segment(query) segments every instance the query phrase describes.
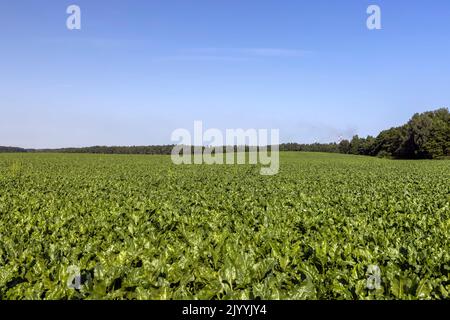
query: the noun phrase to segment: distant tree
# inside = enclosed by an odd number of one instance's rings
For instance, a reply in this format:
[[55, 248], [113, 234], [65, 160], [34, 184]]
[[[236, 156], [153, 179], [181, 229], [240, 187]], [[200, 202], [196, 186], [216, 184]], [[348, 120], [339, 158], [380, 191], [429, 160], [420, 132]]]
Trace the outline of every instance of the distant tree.
[[360, 150], [360, 154], [365, 155], [374, 155], [375, 138], [371, 136], [369, 136], [366, 138], [361, 139]]
[[361, 142], [361, 140], [358, 135], [354, 135], [350, 143], [350, 153], [356, 155], [360, 154]]
[[347, 140], [343, 140], [339, 143], [338, 148], [339, 152], [343, 154], [349, 154], [351, 149], [350, 144], [351, 143]]
[[413, 148], [414, 156], [420, 158], [440, 158], [449, 155], [450, 131], [450, 115], [448, 109], [438, 109], [438, 110], [421, 114], [415, 114], [407, 124], [409, 136], [405, 144], [408, 148]]
[[373, 144], [373, 155], [377, 155], [381, 153], [387, 156], [394, 156], [398, 155], [399, 149], [405, 139], [405, 132], [404, 128], [400, 127], [396, 127], [383, 131], [378, 135]]

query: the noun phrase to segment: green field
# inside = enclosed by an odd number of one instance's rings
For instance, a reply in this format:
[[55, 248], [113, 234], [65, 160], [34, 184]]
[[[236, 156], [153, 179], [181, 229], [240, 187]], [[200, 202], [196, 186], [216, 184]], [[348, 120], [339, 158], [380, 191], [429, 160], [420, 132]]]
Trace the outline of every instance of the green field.
[[[401, 161], [345, 155], [312, 153], [281, 153], [280, 174], [273, 176], [261, 176], [256, 165], [173, 165], [169, 156], [96, 155], [66, 154], [0, 154], [0, 299], [189, 299], [385, 299], [450, 298], [450, 161]], [[76, 290], [67, 285], [69, 265], [80, 268], [82, 287]], [[381, 287], [368, 289], [368, 270], [370, 265], [378, 266], [381, 272]]]

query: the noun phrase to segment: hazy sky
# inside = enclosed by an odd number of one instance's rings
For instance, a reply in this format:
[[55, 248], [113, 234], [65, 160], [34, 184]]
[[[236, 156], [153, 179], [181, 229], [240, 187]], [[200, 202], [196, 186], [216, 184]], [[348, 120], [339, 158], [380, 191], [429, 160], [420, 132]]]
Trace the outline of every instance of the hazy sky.
[[[337, 1], [267, 0], [153, 0], [149, 1], [55, 0], [26, 1], [22, 0], [0, 0], [0, 144], [27, 147], [59, 147], [68, 146], [169, 144], [172, 131], [178, 128], [192, 129], [194, 120], [202, 120], [206, 128], [279, 128], [282, 142], [327, 142], [358, 135], [376, 135], [380, 130], [406, 122], [412, 114], [450, 105], [450, 0], [383, 1], [347, 0]], [[382, 14], [382, 30], [368, 30], [366, 26], [367, 8], [371, 4], [380, 5]], [[66, 29], [67, 8], [72, 3], [81, 7], [81, 30]]]

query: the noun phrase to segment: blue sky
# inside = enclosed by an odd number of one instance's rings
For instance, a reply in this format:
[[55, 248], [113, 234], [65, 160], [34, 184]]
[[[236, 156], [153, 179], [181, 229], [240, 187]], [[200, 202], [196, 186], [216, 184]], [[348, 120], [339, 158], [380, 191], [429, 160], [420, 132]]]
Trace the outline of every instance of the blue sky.
[[[205, 128], [279, 128], [282, 142], [328, 142], [358, 134], [364, 136], [406, 122], [413, 113], [450, 106], [450, 2], [446, 0], [384, 1], [347, 0], [339, 1], [193, 0], [111, 1], [97, 0], [49, 1], [0, 0], [0, 144], [27, 147], [57, 147], [103, 145], [134, 145], [169, 144], [172, 131], [178, 128], [193, 129], [193, 120], [202, 120]], [[70, 31], [66, 27], [66, 8], [71, 4], [79, 5], [82, 12], [82, 29]], [[367, 7], [371, 4], [380, 5], [382, 15], [382, 31], [366, 29]]]

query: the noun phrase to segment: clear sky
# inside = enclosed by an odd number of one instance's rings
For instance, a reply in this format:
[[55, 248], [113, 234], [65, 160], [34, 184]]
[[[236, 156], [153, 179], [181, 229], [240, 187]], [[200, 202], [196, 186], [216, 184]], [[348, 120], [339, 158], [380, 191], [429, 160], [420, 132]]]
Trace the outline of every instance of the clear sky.
[[[42, 0], [38, 1], [0, 0], [0, 144], [27, 147], [58, 147], [104, 145], [136, 145], [169, 144], [172, 131], [178, 128], [192, 129], [194, 120], [202, 120], [206, 128], [279, 128], [282, 142], [330, 142], [357, 134], [361, 136], [378, 134], [380, 130], [405, 123], [414, 113], [450, 106], [450, 1], [446, 0], [375, 0], [371, 1], [359, 0], [280, 0], [154, 0], [148, 1], [124, 0]], [[366, 26], [367, 8], [372, 3], [381, 7], [382, 30], [368, 30]], [[66, 29], [67, 7], [75, 3], [81, 7], [81, 30]]]

